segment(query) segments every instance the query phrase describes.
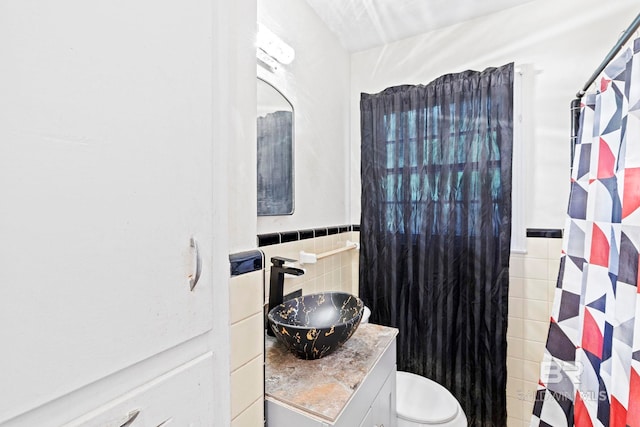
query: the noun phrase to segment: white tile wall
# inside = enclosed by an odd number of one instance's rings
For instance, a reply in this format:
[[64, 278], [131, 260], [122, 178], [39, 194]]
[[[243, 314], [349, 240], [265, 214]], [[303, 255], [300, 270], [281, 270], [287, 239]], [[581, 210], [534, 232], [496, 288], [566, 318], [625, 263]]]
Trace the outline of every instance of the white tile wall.
[[262, 310], [263, 298], [262, 287], [263, 289], [263, 271], [257, 271], [230, 278], [230, 322], [232, 325], [244, 319], [248, 318]]
[[[230, 293], [231, 363], [231, 407], [232, 427], [254, 427], [263, 425], [264, 414], [263, 393], [264, 371], [263, 306], [268, 300], [268, 281], [270, 270], [270, 258], [277, 255], [298, 260], [300, 250], [313, 253], [320, 253], [345, 246], [347, 240], [359, 242], [359, 232], [350, 232], [299, 241], [267, 246], [260, 248], [265, 253], [265, 269], [233, 277], [229, 279]], [[323, 259], [315, 264], [303, 265], [307, 272], [300, 277], [286, 276], [284, 294], [300, 289], [305, 294], [323, 291], [342, 291], [358, 294], [358, 250], [352, 250]]]
[[[248, 363], [240, 368], [231, 373], [231, 412], [232, 422], [239, 416], [252, 407], [257, 400], [263, 399], [264, 381], [264, 358], [262, 353]], [[263, 417], [260, 417], [260, 422], [255, 425], [261, 426]]]
[[263, 278], [264, 272], [262, 270], [229, 278], [230, 292], [231, 364], [231, 409], [232, 427], [251, 427], [263, 425], [264, 414], [263, 395], [264, 372], [263, 367], [264, 354], [263, 333]]
[[[507, 332], [507, 401], [508, 427], [528, 427], [539, 376], [539, 365], [545, 346], [559, 265], [562, 239], [527, 238], [528, 253], [511, 255], [509, 306], [509, 324]], [[333, 235], [260, 248], [265, 252], [265, 270], [230, 278], [230, 292], [232, 340], [231, 347], [232, 427], [250, 427], [262, 425], [263, 415], [263, 372], [262, 321], [263, 305], [267, 300], [270, 257], [275, 255], [298, 259], [300, 250], [319, 253], [343, 246], [347, 240], [359, 242], [359, 232]], [[321, 260], [316, 264], [307, 264], [305, 275], [285, 279], [285, 294], [301, 288], [304, 294], [321, 291], [340, 290], [358, 294], [358, 252], [353, 250]], [[263, 282], [266, 283], [263, 297]]]
[[540, 366], [548, 332], [549, 321], [561, 256], [562, 239], [538, 238], [527, 238], [527, 254], [511, 254], [510, 263], [509, 322], [507, 333], [507, 405], [508, 427], [518, 427], [529, 426], [540, 370]]
[[261, 311], [246, 319], [240, 321], [232, 325], [232, 331], [230, 339], [231, 343], [231, 359], [230, 363], [232, 372], [240, 368], [251, 361], [255, 357], [262, 354], [264, 345], [260, 332], [264, 326], [264, 317]]
[[[527, 242], [528, 254], [512, 254], [510, 264], [509, 323], [507, 334], [507, 401], [508, 427], [528, 427], [539, 376], [539, 366], [545, 346], [559, 265], [562, 239], [528, 238]], [[250, 427], [262, 425], [263, 415], [263, 372], [262, 321], [263, 305], [267, 300], [270, 257], [275, 255], [298, 259], [300, 250], [319, 253], [343, 246], [347, 240], [359, 242], [359, 232], [333, 235], [260, 248], [265, 252], [265, 270], [230, 278], [230, 292], [232, 340], [231, 347], [232, 427]], [[330, 257], [315, 264], [307, 264], [305, 275], [285, 279], [285, 294], [301, 288], [304, 294], [321, 291], [340, 290], [358, 294], [358, 252], [354, 250]], [[263, 296], [263, 283], [267, 284]]]
[[[305, 294], [327, 291], [342, 291], [357, 294], [357, 281], [354, 289], [353, 276], [354, 261], [357, 269], [358, 254], [357, 250], [351, 250], [319, 260], [316, 264], [306, 264], [302, 266], [307, 272], [301, 276], [285, 276], [284, 295], [299, 289]], [[348, 232], [276, 245], [265, 246], [261, 248], [265, 254], [265, 304], [268, 300], [268, 280], [270, 272], [271, 257], [278, 256], [299, 260], [299, 251], [303, 251], [317, 254], [346, 246], [346, 241], [358, 242], [359, 232]]]
[[262, 396], [255, 401], [255, 402], [239, 415], [232, 420], [231, 427], [263, 427], [264, 402]]

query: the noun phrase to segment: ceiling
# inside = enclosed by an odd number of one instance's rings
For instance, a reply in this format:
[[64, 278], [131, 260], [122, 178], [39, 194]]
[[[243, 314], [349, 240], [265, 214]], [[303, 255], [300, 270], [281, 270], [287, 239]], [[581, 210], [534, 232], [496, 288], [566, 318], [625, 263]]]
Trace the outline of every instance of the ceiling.
[[529, 2], [534, 0], [306, 0], [325, 23], [329, 29], [335, 33], [344, 47], [351, 52], [360, 51], [444, 27]]

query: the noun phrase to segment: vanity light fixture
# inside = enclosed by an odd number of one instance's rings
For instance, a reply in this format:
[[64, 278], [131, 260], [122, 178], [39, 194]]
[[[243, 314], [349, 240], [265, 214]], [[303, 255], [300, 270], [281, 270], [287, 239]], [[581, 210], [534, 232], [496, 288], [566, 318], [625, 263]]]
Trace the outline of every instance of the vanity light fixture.
[[257, 45], [257, 58], [272, 68], [277, 68], [277, 64], [270, 63], [269, 60], [286, 65], [291, 63], [295, 56], [295, 52], [293, 48], [287, 44], [270, 30], [261, 24], [258, 24]]

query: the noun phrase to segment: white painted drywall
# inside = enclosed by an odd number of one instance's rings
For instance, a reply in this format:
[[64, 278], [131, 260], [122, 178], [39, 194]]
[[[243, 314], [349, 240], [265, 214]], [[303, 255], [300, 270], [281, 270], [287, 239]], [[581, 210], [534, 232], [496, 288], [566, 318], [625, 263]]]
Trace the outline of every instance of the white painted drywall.
[[[259, 65], [257, 73], [260, 77], [271, 83], [286, 95], [294, 106], [295, 130], [295, 214], [288, 216], [257, 217], [257, 233], [303, 229], [313, 227], [346, 224], [349, 220], [349, 77], [350, 58], [335, 36], [330, 32], [306, 2], [298, 0], [270, 0], [258, 2], [258, 22], [264, 25], [295, 49], [295, 59], [290, 65], [282, 66], [274, 72], [269, 72]], [[237, 178], [248, 191], [255, 192], [256, 180], [254, 171], [238, 171]], [[255, 152], [255, 138], [243, 145], [247, 151]]]
[[226, 56], [216, 58], [217, 71], [223, 75], [226, 86], [213, 96], [224, 107], [214, 118], [214, 132], [220, 132], [220, 138], [216, 139], [215, 144], [224, 144], [226, 153], [223, 157], [225, 174], [228, 203], [225, 212], [228, 216], [228, 222], [229, 254], [256, 248], [257, 177], [256, 160], [257, 155], [256, 140], [256, 113], [257, 91], [255, 71], [256, 58], [255, 53], [255, 43], [257, 30], [256, 1], [252, 0], [230, 1], [228, 6], [218, 6], [228, 12], [216, 16], [218, 26], [226, 28], [226, 44], [221, 50], [227, 52]]
[[230, 293], [228, 285], [229, 271], [228, 255], [248, 247], [255, 248], [255, 215], [257, 203], [255, 195], [244, 198], [237, 195], [255, 191], [255, 185], [242, 187], [245, 183], [236, 181], [239, 168], [256, 173], [255, 164], [256, 151], [247, 151], [244, 145], [247, 140], [256, 140], [255, 112], [256, 98], [256, 87], [254, 80], [256, 19], [257, 8], [255, 0], [235, 0], [231, 1], [213, 1], [212, 51], [213, 55], [213, 83], [212, 106], [214, 170], [213, 175], [214, 185], [213, 246], [223, 248], [213, 260], [216, 282], [213, 305], [214, 318], [224, 325], [214, 327], [214, 357], [216, 365], [214, 380], [220, 396], [214, 406], [216, 417], [212, 424], [224, 426], [231, 425], [231, 409], [234, 404], [231, 399], [230, 356], [231, 351], [229, 322], [230, 316]]
[[526, 188], [527, 212], [525, 222], [526, 227], [543, 228], [562, 228], [568, 203], [570, 150], [569, 145], [570, 124], [569, 103], [640, 10], [637, 0], [619, 0], [603, 3], [598, 0], [537, 0], [517, 7], [453, 26], [352, 55], [351, 68], [351, 222], [358, 222], [360, 213], [360, 119], [359, 108], [360, 92], [376, 93], [388, 87], [403, 84], [426, 84], [441, 75], [471, 69], [478, 70], [511, 62], [518, 64], [531, 64], [536, 72], [533, 78], [533, 97], [529, 100], [533, 123], [532, 145], [526, 148]]

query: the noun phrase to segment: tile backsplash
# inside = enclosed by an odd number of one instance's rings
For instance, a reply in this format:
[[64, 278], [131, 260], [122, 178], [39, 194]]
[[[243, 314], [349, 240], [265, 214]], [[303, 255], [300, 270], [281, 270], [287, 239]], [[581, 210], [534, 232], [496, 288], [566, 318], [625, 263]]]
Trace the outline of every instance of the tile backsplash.
[[[231, 255], [230, 299], [231, 357], [232, 427], [250, 427], [261, 425], [264, 417], [263, 402], [263, 365], [264, 355], [262, 326], [264, 305], [268, 300], [268, 286], [271, 256], [280, 256], [298, 260], [300, 251], [317, 254], [346, 246], [346, 241], [359, 242], [359, 226], [341, 226], [258, 235], [258, 249]], [[545, 230], [534, 230], [527, 239], [527, 254], [511, 254], [510, 266], [509, 315], [507, 337], [507, 395], [508, 427], [520, 427], [529, 425], [543, 353], [549, 326], [549, 320], [559, 268], [562, 244], [561, 233]], [[303, 294], [336, 290], [358, 294], [358, 250], [349, 250], [321, 260], [314, 264], [301, 265], [307, 272], [299, 277], [286, 276], [284, 295], [301, 289]]]
[[528, 234], [527, 242], [527, 254], [512, 254], [510, 261], [510, 280], [507, 340], [507, 405], [508, 427], [518, 427], [529, 426], [540, 370], [540, 366], [548, 332], [551, 311], [559, 268], [562, 246], [561, 232], [552, 233], [547, 230]]
[[263, 336], [263, 291], [264, 273], [261, 269], [231, 276], [229, 281], [230, 293], [230, 328], [231, 352], [230, 359], [232, 427], [250, 427], [262, 425], [264, 417], [263, 408], [263, 383], [264, 379], [263, 368], [264, 353]]
[[[232, 427], [254, 427], [263, 424], [264, 338], [264, 305], [268, 300], [271, 257], [278, 256], [298, 260], [301, 251], [317, 254], [347, 246], [347, 241], [359, 242], [359, 226], [337, 226], [259, 235], [257, 239], [258, 249], [230, 255], [230, 279], [231, 377]], [[285, 275], [284, 295], [299, 290], [304, 294], [326, 291], [343, 291], [358, 295], [358, 250], [349, 250], [320, 260], [313, 264], [304, 264], [305, 274], [297, 277]]]
[[[342, 291], [358, 295], [357, 273], [358, 257], [358, 250], [350, 250], [319, 260], [313, 264], [303, 264], [295, 263], [296, 267], [300, 266], [305, 270], [305, 274], [298, 276], [285, 276], [284, 291], [285, 295], [301, 288], [303, 294], [307, 294], [326, 291]], [[345, 247], [348, 241], [359, 242], [359, 232], [346, 231], [341, 233], [325, 235], [317, 237], [260, 247], [265, 254], [265, 304], [268, 300], [268, 282], [270, 273], [271, 257], [278, 256], [298, 260], [301, 251], [318, 254], [335, 249]], [[354, 279], [354, 269], [356, 274]]]
[[257, 235], [257, 243], [259, 247], [267, 246], [295, 241], [304, 240], [354, 231], [360, 232], [360, 225], [342, 225], [340, 226], [322, 227], [311, 229], [298, 230], [263, 234]]

